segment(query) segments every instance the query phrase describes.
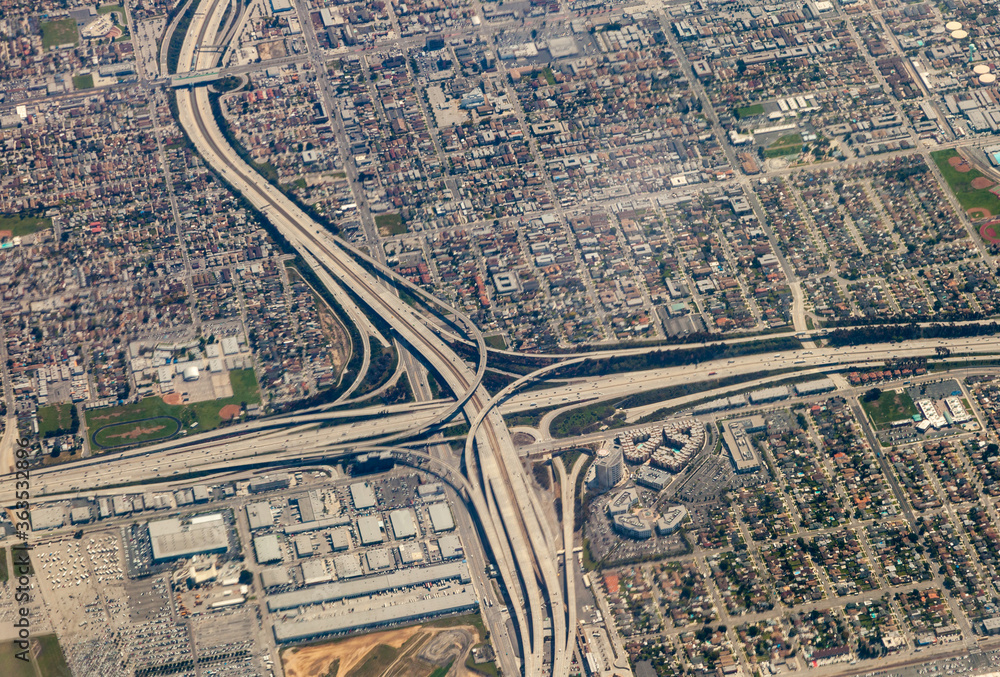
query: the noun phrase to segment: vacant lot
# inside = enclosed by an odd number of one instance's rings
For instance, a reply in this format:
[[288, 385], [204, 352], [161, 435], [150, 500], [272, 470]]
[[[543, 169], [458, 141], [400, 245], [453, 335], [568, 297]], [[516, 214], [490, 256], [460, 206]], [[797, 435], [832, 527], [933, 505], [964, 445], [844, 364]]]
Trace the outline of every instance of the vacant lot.
[[403, 234], [407, 232], [406, 226], [402, 222], [402, 218], [400, 214], [394, 213], [388, 213], [376, 216], [375, 221], [381, 235], [386, 236]]
[[41, 24], [43, 47], [44, 50], [48, 50], [53, 47], [65, 44], [71, 43], [75, 45], [79, 44], [79, 36], [76, 25], [76, 21], [72, 17], [60, 20], [45, 22]]
[[37, 416], [39, 428], [39, 436], [44, 439], [47, 433], [60, 430], [69, 431], [72, 419], [71, 414], [72, 404], [64, 404], [39, 407], [37, 411]]
[[875, 426], [880, 429], [887, 427], [894, 421], [909, 418], [919, 413], [910, 396], [906, 393], [882, 392], [878, 400], [872, 402], [862, 401], [863, 407]]
[[51, 219], [46, 217], [23, 217], [19, 215], [2, 215], [0, 218], [0, 231], [11, 231], [12, 237], [21, 237], [52, 227]]

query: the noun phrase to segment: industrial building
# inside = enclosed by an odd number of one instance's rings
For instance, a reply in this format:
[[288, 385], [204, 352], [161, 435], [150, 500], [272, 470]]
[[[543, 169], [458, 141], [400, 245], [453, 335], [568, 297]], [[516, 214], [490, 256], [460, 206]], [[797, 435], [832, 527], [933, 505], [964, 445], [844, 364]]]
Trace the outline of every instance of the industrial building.
[[751, 392], [748, 397], [751, 404], [759, 404], [772, 402], [786, 399], [791, 395], [787, 386], [777, 386], [775, 387], [767, 388]]
[[282, 557], [278, 537], [272, 533], [267, 535], [258, 536], [253, 539], [253, 543], [257, 560], [260, 564], [283, 560]]
[[464, 555], [464, 550], [459, 536], [453, 534], [439, 538], [438, 545], [442, 559], [447, 560], [458, 558]]
[[349, 526], [351, 521], [349, 516], [345, 515], [325, 518], [299, 524], [286, 526], [284, 530], [286, 534], [291, 535], [333, 527], [342, 527]]
[[92, 512], [89, 506], [82, 506], [77, 508], [73, 508], [70, 513], [70, 519], [72, 524], [81, 524], [90, 522], [92, 518]]
[[345, 527], [340, 527], [329, 531], [329, 538], [333, 552], [337, 552], [349, 549], [351, 543], [350, 532], [349, 528]]
[[304, 584], [308, 586], [329, 582], [333, 580], [333, 576], [329, 571], [324, 560], [320, 559], [313, 559], [301, 563], [300, 567], [302, 574]]
[[359, 510], [363, 510], [375, 507], [376, 503], [376, 498], [373, 490], [367, 483], [363, 482], [350, 484], [350, 490], [351, 496], [355, 509]]
[[378, 548], [370, 550], [365, 553], [366, 562], [370, 571], [374, 572], [386, 570], [394, 568], [394, 560], [388, 548]]
[[251, 493], [259, 493], [281, 489], [285, 489], [289, 487], [291, 482], [291, 477], [286, 473], [274, 475], [258, 477], [253, 479], [249, 482], [248, 491]]
[[420, 498], [425, 499], [436, 496], [443, 495], [444, 493], [444, 486], [439, 482], [424, 484], [417, 487], [417, 493]]
[[760, 468], [760, 463], [749, 435], [766, 430], [766, 424], [762, 416], [750, 416], [725, 422], [723, 429], [723, 440], [728, 451], [735, 470], [739, 474], [754, 472]]
[[311, 557], [314, 553], [314, 547], [311, 539], [309, 535], [303, 534], [295, 537], [293, 540], [294, 549], [297, 557], [302, 558]]
[[821, 379], [804, 383], [795, 384], [793, 387], [797, 395], [802, 396], [806, 396], [836, 390], [836, 385], [831, 378], [826, 377]]
[[411, 595], [395, 595], [389, 598], [380, 597], [362, 609], [355, 607], [338, 613], [305, 620], [277, 620], [273, 626], [275, 639], [280, 643], [307, 639], [327, 635], [374, 628], [421, 619], [438, 615], [472, 611], [478, 608], [478, 601], [472, 588], [463, 588], [457, 593], [414, 600]]
[[358, 556], [354, 554], [346, 554], [333, 558], [334, 565], [338, 578], [343, 579], [357, 578], [363, 575]]
[[[415, 587], [446, 580], [457, 580], [464, 584], [471, 580], [467, 564], [462, 561], [443, 563], [424, 567], [403, 569], [390, 573], [368, 576], [350, 581], [341, 580], [306, 590], [299, 590], [270, 596], [267, 601], [268, 608], [272, 613], [300, 607], [375, 594], [395, 589]], [[338, 564], [337, 573], [339, 578], [344, 578]]]
[[264, 502], [248, 504], [245, 508], [247, 516], [249, 527], [251, 531], [268, 527], [273, 526], [274, 522], [269, 503]]
[[412, 511], [408, 509], [398, 509], [389, 513], [389, 518], [395, 540], [400, 540], [415, 537], [417, 532], [414, 516]]
[[455, 525], [452, 513], [450, 507], [447, 503], [442, 502], [429, 505], [428, 511], [433, 531], [437, 533], [454, 530]]
[[292, 579], [287, 570], [276, 567], [263, 570], [260, 575], [262, 586], [266, 589], [291, 585]]
[[153, 563], [158, 563], [179, 559], [198, 554], [227, 552], [229, 545], [226, 525], [221, 514], [193, 517], [187, 525], [182, 525], [181, 521], [175, 518], [149, 522], [148, 529], [151, 543]]
[[62, 527], [65, 522], [65, 509], [61, 507], [40, 507], [31, 510], [31, 517], [32, 531]]
[[297, 503], [302, 524], [316, 521], [322, 518], [325, 514], [325, 506], [318, 490], [313, 490], [293, 498]]
[[400, 560], [403, 565], [411, 565], [423, 561], [424, 557], [424, 553], [422, 548], [418, 542], [401, 543], [397, 548]]
[[358, 518], [357, 522], [359, 537], [362, 545], [371, 545], [383, 542], [384, 538], [382, 531], [382, 520], [377, 516], [363, 516]]

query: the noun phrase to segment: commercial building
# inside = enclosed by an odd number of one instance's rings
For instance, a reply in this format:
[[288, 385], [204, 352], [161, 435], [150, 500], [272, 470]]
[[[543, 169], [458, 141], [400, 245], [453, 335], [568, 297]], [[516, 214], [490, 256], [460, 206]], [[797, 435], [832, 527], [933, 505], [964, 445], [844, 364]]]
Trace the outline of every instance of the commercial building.
[[612, 521], [612, 525], [615, 531], [621, 534], [632, 538], [641, 539], [646, 539], [651, 537], [652, 531], [650, 524], [645, 520], [635, 515], [625, 514], [614, 515]]
[[340, 527], [349, 526], [351, 521], [349, 516], [345, 515], [325, 518], [299, 524], [287, 526], [284, 530], [286, 534], [291, 535], [333, 527]]
[[324, 517], [325, 513], [325, 507], [319, 491], [317, 490], [312, 490], [295, 498], [300, 514], [300, 519], [302, 523], [307, 523], [316, 521]]
[[685, 506], [671, 506], [664, 511], [656, 523], [657, 532], [661, 535], [669, 535], [675, 532], [687, 517], [688, 512]]
[[400, 509], [389, 512], [389, 518], [395, 540], [411, 538], [417, 536], [417, 530], [413, 513], [410, 509]]
[[425, 499], [437, 496], [444, 495], [444, 486], [439, 482], [424, 484], [417, 487], [417, 493], [420, 498]]
[[148, 522], [148, 529], [152, 550], [153, 563], [158, 563], [187, 557], [198, 554], [226, 552], [229, 546], [227, 531], [222, 515], [214, 514], [192, 518], [188, 524], [184, 526], [177, 518]]
[[608, 515], [612, 517], [627, 513], [639, 499], [638, 491], [633, 488], [629, 488], [618, 493], [610, 500], [607, 506]]
[[599, 491], [608, 491], [619, 483], [623, 476], [623, 458], [621, 445], [612, 444], [598, 451], [598, 456], [594, 462], [596, 484]]
[[384, 538], [382, 531], [382, 522], [380, 518], [376, 516], [363, 516], [358, 518], [358, 531], [360, 540], [363, 545], [368, 545], [377, 544], [383, 542]]
[[273, 626], [276, 642], [291, 642], [328, 635], [368, 629], [417, 620], [439, 615], [472, 611], [478, 608], [478, 600], [471, 588], [464, 588], [453, 594], [430, 597], [426, 599], [414, 599], [410, 596], [396, 595], [389, 598], [380, 597], [364, 609], [354, 608], [348, 611], [304, 620], [296, 619], [276, 621]]
[[360, 510], [370, 509], [376, 505], [376, 498], [373, 490], [366, 482], [360, 482], [350, 485], [350, 492], [355, 509]]
[[268, 527], [273, 526], [274, 522], [272, 513], [269, 504], [265, 502], [254, 503], [248, 504], [245, 509], [247, 516], [249, 527], [251, 531]]
[[[349, 581], [340, 580], [307, 590], [287, 592], [269, 597], [267, 603], [269, 611], [276, 612], [311, 605], [365, 596], [402, 588], [410, 588], [447, 580], [457, 580], [463, 584], [471, 581], [467, 564], [463, 561], [443, 563], [424, 567], [401, 569], [394, 572], [368, 576]], [[344, 578], [338, 563], [337, 572], [339, 578]]]
[[428, 511], [433, 531], [437, 533], [454, 530], [455, 526], [453, 516], [449, 505], [443, 501], [429, 506]]
[[749, 473], [760, 469], [760, 463], [749, 435], [766, 430], [766, 423], [762, 416], [752, 416], [728, 421], [724, 425], [723, 439], [736, 473]]
[[257, 560], [261, 564], [270, 562], [281, 561], [282, 557], [278, 537], [272, 533], [267, 535], [258, 536], [253, 539], [254, 548]]
[[639, 468], [636, 474], [635, 482], [640, 485], [658, 491], [662, 491], [670, 482], [673, 476], [669, 473], [649, 466], [644, 465]]
[[92, 518], [92, 512], [89, 506], [82, 506], [77, 508], [73, 508], [70, 513], [70, 519], [72, 524], [78, 524], [90, 522]]

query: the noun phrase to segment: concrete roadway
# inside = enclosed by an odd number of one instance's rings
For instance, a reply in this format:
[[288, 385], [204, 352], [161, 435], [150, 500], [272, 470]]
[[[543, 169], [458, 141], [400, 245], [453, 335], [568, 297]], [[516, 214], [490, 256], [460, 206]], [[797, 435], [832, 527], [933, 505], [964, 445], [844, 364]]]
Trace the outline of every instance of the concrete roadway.
[[[462, 403], [468, 405], [470, 419], [487, 398], [484, 392], [476, 397], [481, 374], [474, 374], [428, 327], [414, 310], [402, 302], [355, 261], [343, 252], [341, 245], [328, 236], [323, 229], [237, 157], [218, 129], [204, 88], [197, 88], [178, 95], [180, 121], [205, 161], [219, 170], [234, 187], [267, 216], [297, 250], [315, 256], [319, 278], [336, 279], [352, 288], [364, 304], [387, 320], [408, 344], [415, 347], [456, 393], [463, 393]], [[472, 497], [483, 522], [487, 513], [498, 515], [504, 531], [488, 532], [495, 553], [504, 553], [503, 545], [509, 540], [498, 536], [505, 531], [511, 542], [522, 542], [512, 553], [524, 577], [517, 578], [512, 560], [502, 555], [497, 557], [499, 569], [513, 598], [519, 599], [517, 592], [523, 584], [533, 603], [527, 609], [519, 602], [514, 605], [521, 631], [525, 673], [539, 673], [542, 648], [539, 635], [528, 636], [529, 618], [536, 626], [544, 616], [537, 583], [529, 573], [541, 561], [543, 576], [546, 572], [546, 541], [536, 522], [521, 517], [530, 507], [520, 505], [515, 485], [527, 485], [522, 468], [501, 420], [497, 416], [485, 426], [488, 441], [479, 447], [480, 458], [494, 466], [496, 481], [491, 483], [494, 503], [491, 507], [481, 494]], [[545, 590], [557, 590], [557, 581], [546, 581]], [[197, 29], [188, 33], [197, 36]]]
[[[991, 336], [954, 339], [929, 339], [898, 344], [887, 343], [839, 348], [818, 348], [750, 355], [728, 359], [719, 359], [696, 364], [572, 380], [564, 386], [514, 395], [499, 407], [504, 414], [533, 409], [539, 409], [598, 399], [622, 398], [642, 391], [671, 385], [790, 368], [802, 371], [834, 367], [839, 369], [851, 366], [872, 366], [890, 359], [934, 356], [938, 347], [947, 347], [954, 353], [994, 354], [1000, 352], [1000, 337]], [[687, 399], [702, 399], [706, 394], [700, 393]], [[741, 390], [745, 388], [745, 384], [732, 389]], [[785, 378], [794, 375], [790, 372], [780, 378]]]

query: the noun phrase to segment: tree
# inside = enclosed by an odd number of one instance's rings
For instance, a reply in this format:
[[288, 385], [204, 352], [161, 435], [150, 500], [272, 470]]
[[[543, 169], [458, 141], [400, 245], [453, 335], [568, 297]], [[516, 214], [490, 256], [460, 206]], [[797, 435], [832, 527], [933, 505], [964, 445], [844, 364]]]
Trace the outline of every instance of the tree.
[[250, 585], [253, 583], [254, 575], [248, 570], [244, 569], [240, 571], [239, 578], [239, 583], [242, 585]]
[[882, 392], [879, 388], [875, 387], [867, 391], [864, 395], [864, 402], [874, 402], [878, 400], [881, 396]]

